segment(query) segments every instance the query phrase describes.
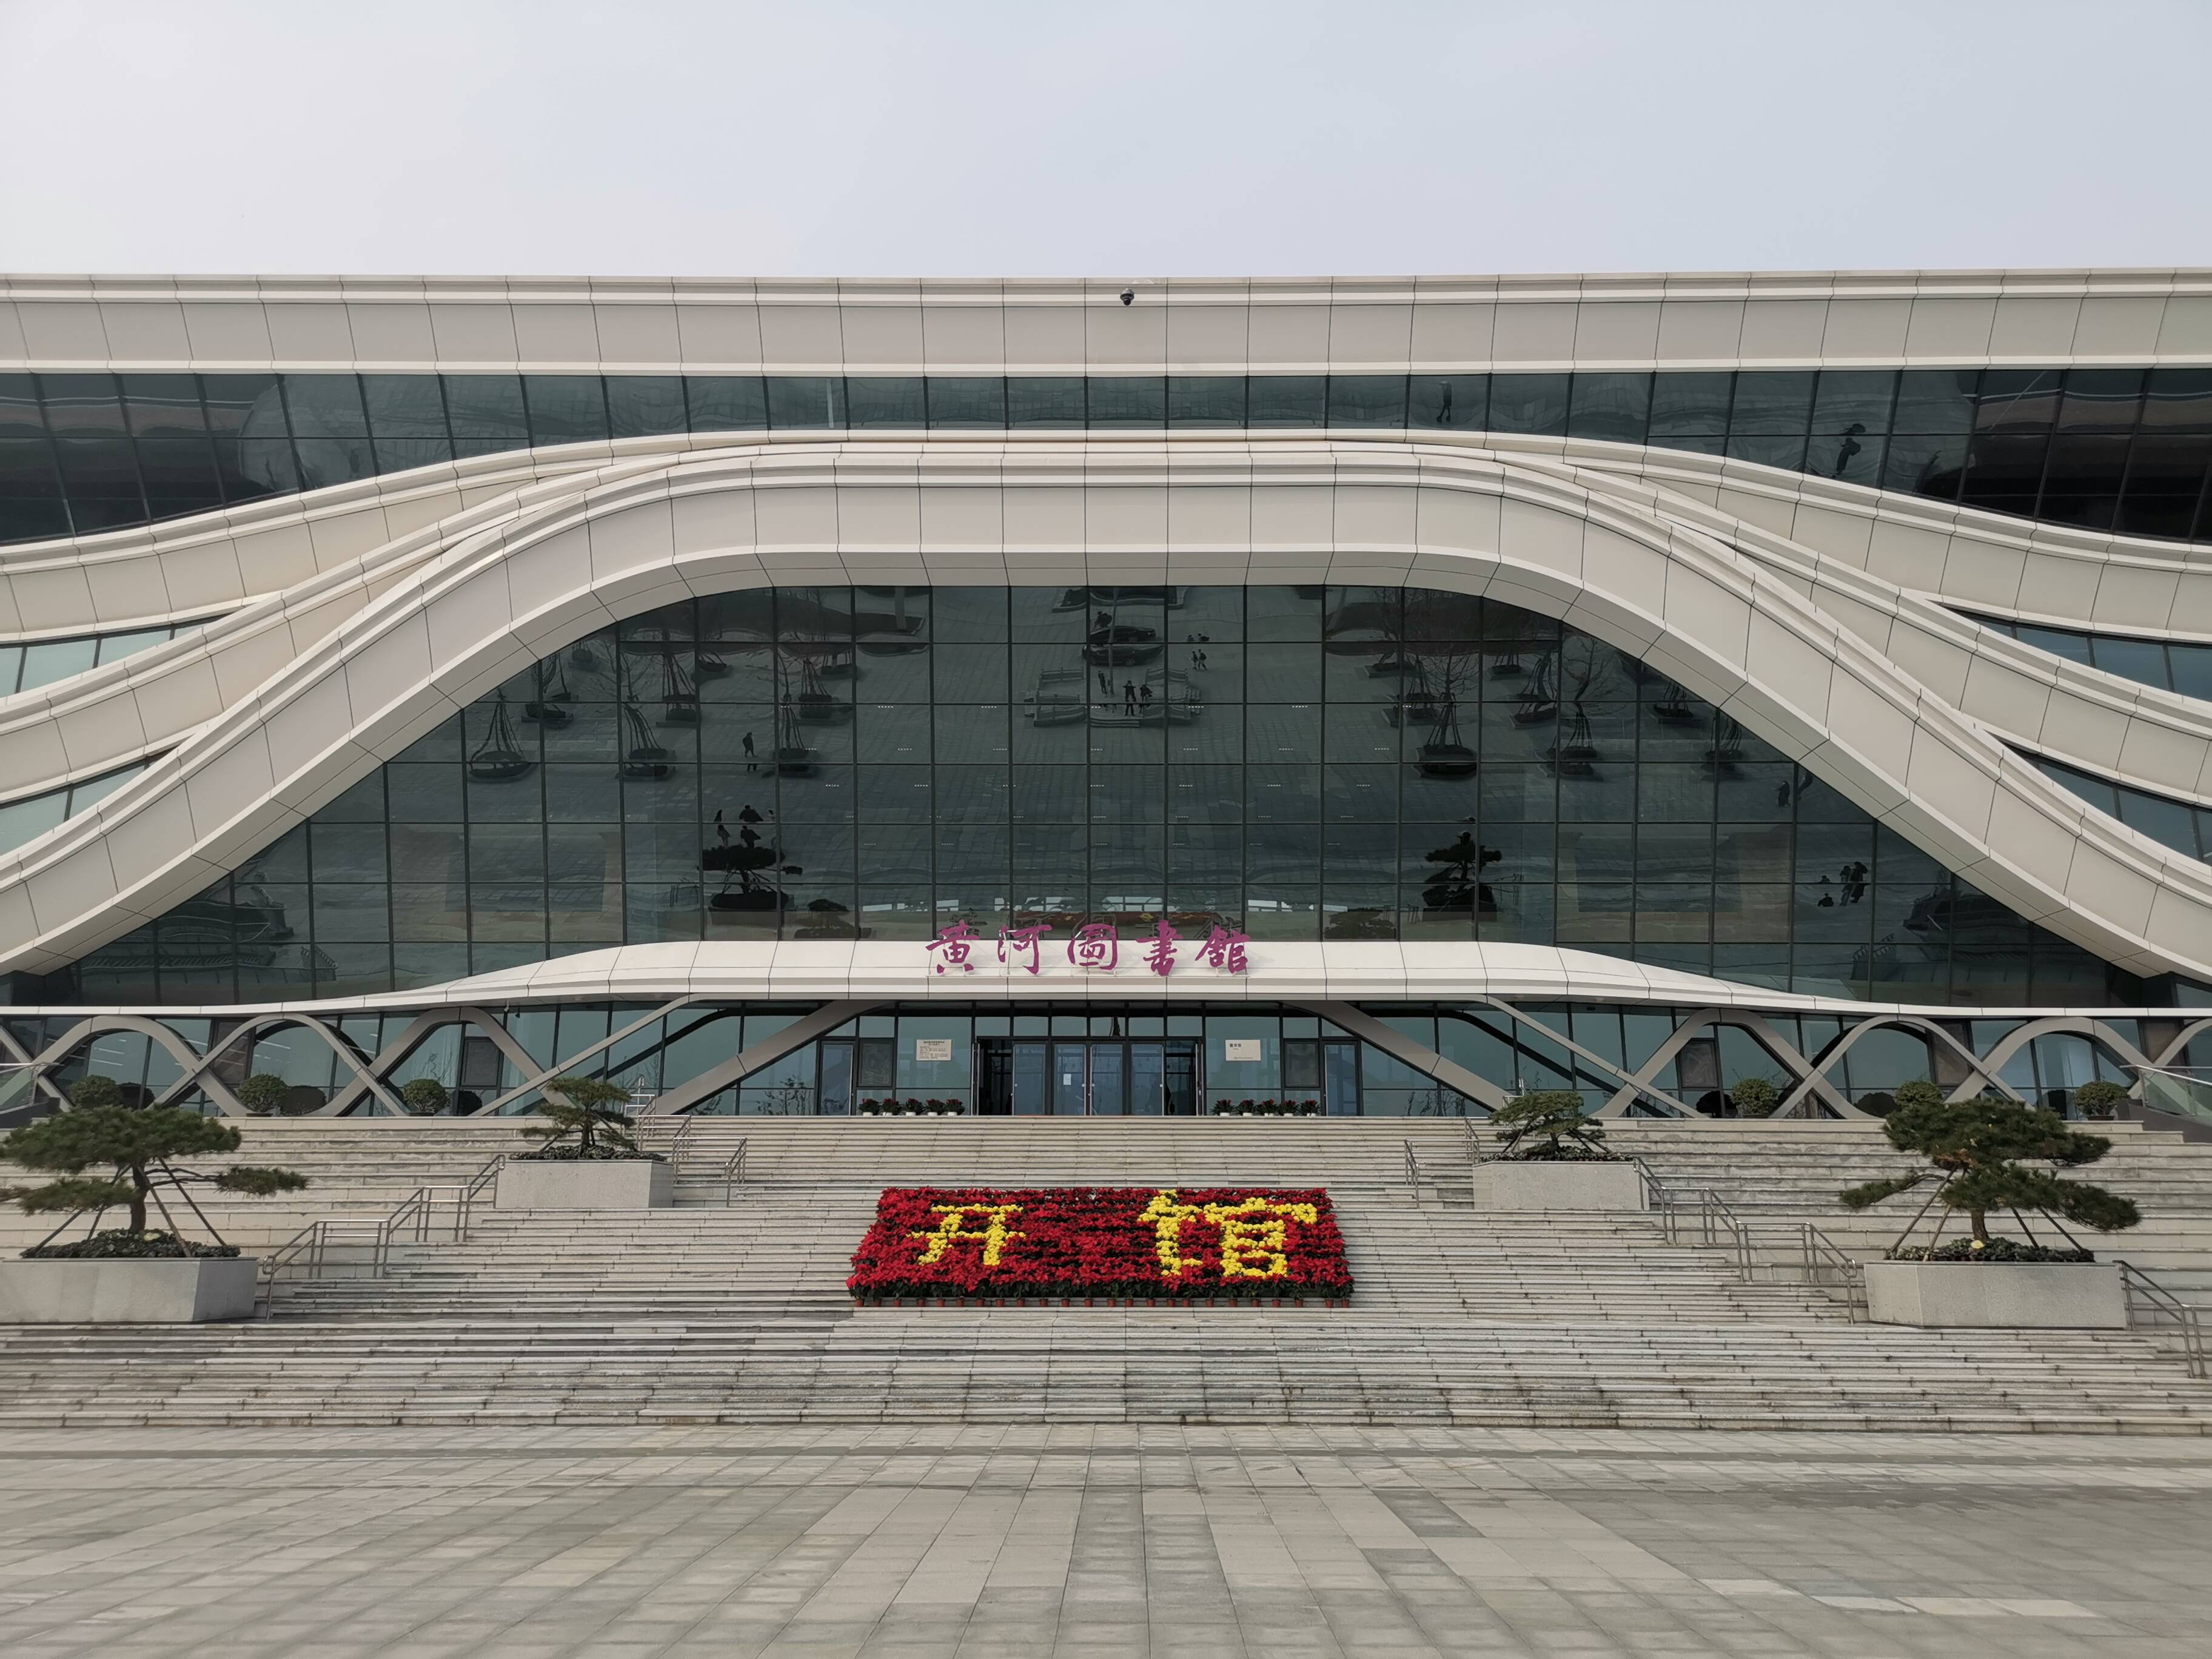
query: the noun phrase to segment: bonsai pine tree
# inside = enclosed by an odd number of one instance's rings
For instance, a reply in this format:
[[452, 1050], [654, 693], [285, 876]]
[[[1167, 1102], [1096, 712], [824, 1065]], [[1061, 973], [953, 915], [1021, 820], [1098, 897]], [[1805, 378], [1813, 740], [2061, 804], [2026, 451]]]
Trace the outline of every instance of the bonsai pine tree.
[[1782, 1095], [1774, 1084], [1766, 1078], [1753, 1076], [1738, 1079], [1727, 1091], [1741, 1118], [1761, 1119], [1771, 1116], [1780, 1103]]
[[1571, 1091], [1526, 1091], [1492, 1114], [1488, 1125], [1498, 1133], [1504, 1155], [1509, 1158], [1539, 1160], [1607, 1159], [1610, 1155], [1604, 1146], [1605, 1129], [1585, 1115], [1582, 1094]]
[[449, 1094], [444, 1085], [434, 1078], [422, 1077], [409, 1080], [400, 1090], [401, 1101], [414, 1115], [434, 1115], [443, 1112], [449, 1104]]
[[274, 1115], [281, 1111], [290, 1086], [282, 1078], [273, 1073], [259, 1073], [248, 1077], [240, 1085], [235, 1092], [240, 1103], [249, 1111], [257, 1115]]
[[[2057, 1113], [1994, 1097], [1945, 1102], [1934, 1084], [1906, 1084], [1897, 1091], [1898, 1107], [1885, 1121], [1885, 1131], [1893, 1146], [1925, 1158], [1928, 1168], [1865, 1183], [1839, 1194], [1845, 1206], [1858, 1211], [1935, 1180], [1936, 1187], [1891, 1251], [1893, 1259], [1905, 1253], [1905, 1242], [1934, 1206], [1966, 1215], [1971, 1234], [1960, 1255], [1981, 1260], [1992, 1243], [1987, 1224], [1991, 1211], [2008, 1212], [2019, 1221], [2033, 1255], [2044, 1255], [2021, 1212], [2039, 1211], [2063, 1235], [2067, 1221], [2106, 1232], [2135, 1226], [2142, 1218], [2134, 1203], [2088, 1183], [2067, 1180], [2040, 1164], [2071, 1169], [2095, 1162], [2111, 1150], [2109, 1139], [2069, 1130]], [[1943, 1231], [1940, 1219], [1933, 1242], [1913, 1255], [1932, 1259]], [[2005, 1255], [2027, 1255], [1998, 1240]]]
[[[544, 1085], [544, 1098], [538, 1109], [545, 1123], [525, 1128], [524, 1134], [544, 1144], [527, 1156], [582, 1160], [644, 1157], [630, 1133], [635, 1120], [625, 1109], [630, 1097], [625, 1086], [603, 1078], [560, 1077]], [[562, 1144], [574, 1137], [574, 1146]]]
[[2100, 1079], [2082, 1085], [2073, 1091], [2073, 1103], [2085, 1118], [2098, 1121], [2109, 1121], [2116, 1116], [2121, 1105], [2131, 1097], [2126, 1085], [2113, 1081]]
[[[0, 1140], [0, 1158], [58, 1176], [45, 1185], [9, 1193], [27, 1214], [63, 1212], [63, 1224], [26, 1255], [182, 1255], [208, 1253], [184, 1241], [163, 1197], [164, 1189], [176, 1193], [216, 1238], [217, 1253], [232, 1254], [189, 1194], [195, 1183], [228, 1192], [264, 1195], [304, 1188], [307, 1179], [286, 1169], [243, 1166], [210, 1173], [179, 1167], [171, 1161], [179, 1156], [236, 1151], [241, 1141], [237, 1129], [218, 1120], [179, 1108], [135, 1108], [122, 1103], [121, 1091], [112, 1079], [96, 1076], [82, 1079], [68, 1091], [73, 1109], [38, 1121]], [[92, 1236], [74, 1244], [56, 1246], [50, 1242], [78, 1214], [92, 1215]], [[112, 1207], [126, 1211], [126, 1228], [97, 1232], [99, 1216]], [[149, 1230], [149, 1202], [168, 1224], [166, 1230]]]

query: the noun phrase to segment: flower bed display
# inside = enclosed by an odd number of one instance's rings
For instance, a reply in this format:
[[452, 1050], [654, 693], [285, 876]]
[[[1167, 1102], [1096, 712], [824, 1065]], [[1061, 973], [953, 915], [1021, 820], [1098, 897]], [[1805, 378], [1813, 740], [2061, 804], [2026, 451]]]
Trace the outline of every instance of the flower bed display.
[[881, 1193], [875, 1223], [854, 1254], [848, 1287], [860, 1301], [1049, 1299], [1072, 1301], [1347, 1300], [1354, 1285], [1326, 1189], [1081, 1188], [1017, 1189], [893, 1188]]

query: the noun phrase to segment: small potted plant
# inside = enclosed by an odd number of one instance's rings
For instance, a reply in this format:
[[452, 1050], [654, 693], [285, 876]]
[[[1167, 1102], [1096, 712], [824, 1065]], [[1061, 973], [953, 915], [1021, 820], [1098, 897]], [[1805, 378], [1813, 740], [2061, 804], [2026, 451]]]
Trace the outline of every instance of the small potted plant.
[[628, 1110], [629, 1090], [605, 1078], [560, 1077], [548, 1082], [538, 1109], [542, 1123], [523, 1128], [522, 1133], [538, 1143], [534, 1149], [507, 1160], [499, 1170], [495, 1202], [500, 1209], [549, 1210], [632, 1210], [672, 1206], [674, 1168], [665, 1159], [639, 1147], [632, 1134], [635, 1121]]
[[2111, 1080], [2099, 1079], [2082, 1085], [2072, 1092], [2072, 1103], [2083, 1119], [2094, 1121], [2112, 1121], [2117, 1120], [2121, 1108], [2132, 1097], [2126, 1085]]
[[400, 1098], [410, 1113], [418, 1115], [437, 1115], [446, 1112], [450, 1103], [450, 1097], [446, 1086], [435, 1078], [419, 1077], [406, 1083], [400, 1091]]
[[1573, 1091], [1528, 1091], [1492, 1113], [1488, 1121], [1498, 1141], [1496, 1157], [1476, 1163], [1472, 1176], [1473, 1197], [1479, 1206], [1504, 1211], [1626, 1211], [1646, 1209], [1648, 1203], [1644, 1174], [1637, 1165], [1617, 1157], [1607, 1147], [1604, 1127], [1587, 1115], [1583, 1095]]
[[[2108, 1139], [2071, 1130], [2055, 1112], [2010, 1100], [1985, 1097], [1947, 1102], [1934, 1084], [1905, 1085], [1883, 1127], [1892, 1146], [1924, 1159], [1921, 1169], [1854, 1187], [1838, 1195], [1854, 1211], [1935, 1183], [1884, 1259], [1865, 1267], [1869, 1318], [1878, 1322], [1923, 1326], [2027, 1328], [2124, 1328], [2128, 1322], [2125, 1289], [2116, 1265], [2099, 1262], [2066, 1224], [2108, 1232], [2137, 1225], [2141, 1214], [2133, 1202], [2091, 1184], [2063, 1178], [2057, 1170], [2094, 1164], [2110, 1150]], [[2012, 1216], [2021, 1237], [1991, 1235], [1988, 1218], [1993, 1212]], [[1948, 1222], [1959, 1215], [1966, 1219], [1965, 1235], [1945, 1241]], [[1924, 1243], [1911, 1242], [1932, 1213], [1932, 1231]], [[2040, 1216], [2045, 1231], [2039, 1235], [2028, 1215]]]
[[[173, 1158], [236, 1151], [242, 1141], [238, 1129], [217, 1119], [177, 1107], [132, 1106], [112, 1079], [91, 1075], [69, 1089], [70, 1110], [27, 1124], [0, 1142], [0, 1158], [56, 1176], [43, 1186], [9, 1192], [27, 1214], [63, 1214], [63, 1223], [14, 1262], [0, 1262], [0, 1323], [191, 1322], [251, 1316], [259, 1262], [223, 1242], [191, 1194], [193, 1187], [263, 1197], [305, 1188], [307, 1178], [282, 1168], [237, 1165], [214, 1173], [177, 1166]], [[205, 1244], [185, 1238], [165, 1192], [179, 1200], [214, 1241]], [[89, 1215], [87, 1237], [70, 1241], [61, 1237], [78, 1217]], [[111, 1208], [124, 1212], [125, 1226], [102, 1231], [99, 1222]], [[149, 1204], [165, 1225], [152, 1227]]]

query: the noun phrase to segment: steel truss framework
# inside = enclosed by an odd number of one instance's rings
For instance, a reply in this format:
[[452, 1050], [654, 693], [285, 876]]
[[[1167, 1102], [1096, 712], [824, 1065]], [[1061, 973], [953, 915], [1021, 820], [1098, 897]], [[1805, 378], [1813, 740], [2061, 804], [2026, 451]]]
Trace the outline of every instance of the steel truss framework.
[[[157, 1013], [89, 1012], [34, 1054], [0, 1024], [0, 1062], [29, 1078], [33, 1098], [64, 1104], [63, 1086], [53, 1074], [100, 1036], [142, 1035], [169, 1057], [180, 1074], [157, 1094], [157, 1103], [180, 1103], [200, 1094], [223, 1116], [252, 1116], [222, 1076], [225, 1060], [250, 1053], [252, 1042], [281, 1030], [310, 1032], [329, 1048], [347, 1080], [313, 1115], [332, 1117], [361, 1112], [405, 1115], [392, 1074], [436, 1033], [453, 1028], [479, 1032], [495, 1045], [523, 1080], [484, 1099], [475, 1116], [526, 1111], [553, 1079], [584, 1072], [619, 1043], [666, 1018], [724, 1012], [734, 1006], [725, 999], [675, 997], [549, 1066], [534, 1059], [491, 1009], [459, 1004], [423, 1009], [374, 1055], [366, 1054], [327, 1018], [305, 1011], [271, 1011], [246, 1017], [199, 1049]], [[1755, 1009], [1677, 1006], [1673, 1033], [1635, 1070], [1626, 1070], [1508, 1001], [1478, 996], [1462, 1001], [1505, 1017], [1516, 1030], [1572, 1054], [1577, 1069], [1616, 1085], [1598, 1115], [1614, 1117], [1638, 1112], [1695, 1118], [1694, 1107], [1656, 1082], [1692, 1041], [1725, 1027], [1744, 1030], [1791, 1079], [1777, 1115], [1863, 1117], [1826, 1073], [1872, 1031], [1899, 1029], [1929, 1042], [1942, 1070], [1955, 1073], [1954, 1098], [1986, 1091], [2021, 1098], [2002, 1075], [2008, 1064], [2041, 1036], [2083, 1036], [2129, 1071], [2166, 1068], [2179, 1061], [2193, 1038], [2212, 1030], [2212, 1016], [2178, 1020], [2169, 1038], [2148, 1053], [2095, 1013], [2078, 1012], [2024, 1018], [1978, 1054], [1945, 1023], [1924, 1013], [1873, 1012], [1850, 1026], [1815, 1059], [1807, 1056]], [[788, 1026], [657, 1096], [648, 1110], [658, 1116], [692, 1112], [727, 1090], [857, 1017], [896, 1005], [875, 999], [835, 1000], [812, 1007]], [[1376, 1015], [1350, 1003], [1285, 999], [1283, 1006], [1320, 1016], [1487, 1112], [1505, 1103], [1511, 1091], [1413, 1039]]]

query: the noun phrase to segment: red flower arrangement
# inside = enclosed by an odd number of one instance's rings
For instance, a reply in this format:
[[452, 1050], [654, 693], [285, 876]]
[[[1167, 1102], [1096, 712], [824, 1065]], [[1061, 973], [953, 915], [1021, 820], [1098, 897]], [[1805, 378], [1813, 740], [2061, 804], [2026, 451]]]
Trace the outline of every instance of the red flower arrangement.
[[1214, 1188], [1048, 1188], [1028, 1189], [891, 1188], [880, 1194], [876, 1221], [854, 1255], [848, 1286], [859, 1299], [1036, 1297], [1139, 1300], [1304, 1297], [1347, 1300], [1354, 1285], [1326, 1189]]

